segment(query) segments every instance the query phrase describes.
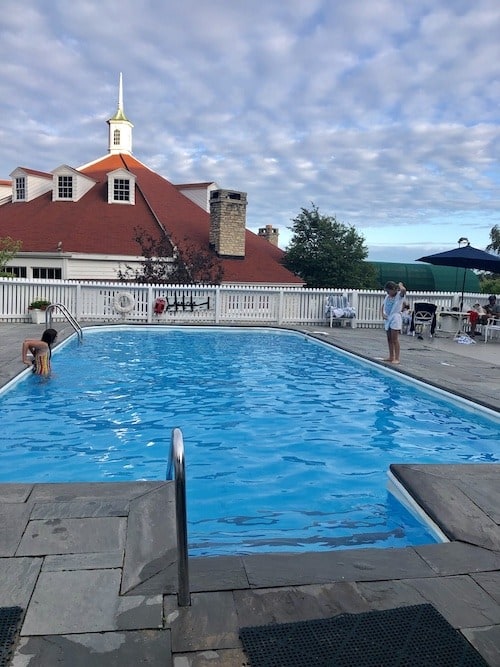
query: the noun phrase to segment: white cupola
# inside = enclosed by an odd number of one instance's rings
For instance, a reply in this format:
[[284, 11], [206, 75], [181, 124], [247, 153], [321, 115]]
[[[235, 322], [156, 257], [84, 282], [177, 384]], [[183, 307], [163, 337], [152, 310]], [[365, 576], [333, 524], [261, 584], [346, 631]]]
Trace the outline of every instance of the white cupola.
[[109, 135], [108, 152], [111, 154], [132, 154], [132, 131], [133, 125], [126, 117], [123, 110], [123, 96], [122, 73], [120, 73], [119, 82], [118, 108], [114, 116], [110, 118], [107, 122], [109, 126]]

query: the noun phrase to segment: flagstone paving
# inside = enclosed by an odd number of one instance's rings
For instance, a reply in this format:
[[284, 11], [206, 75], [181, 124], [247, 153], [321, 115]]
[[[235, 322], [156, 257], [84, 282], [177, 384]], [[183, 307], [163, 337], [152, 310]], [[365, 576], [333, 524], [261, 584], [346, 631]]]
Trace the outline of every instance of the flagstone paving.
[[[0, 484], [0, 606], [20, 605], [24, 611], [21, 635], [12, 663], [13, 667], [65, 665], [73, 667], [101, 666], [232, 667], [249, 664], [237, 634], [243, 626], [304, 620], [429, 602], [472, 643], [491, 666], [500, 666], [500, 463], [449, 465], [394, 465], [391, 470], [450, 538], [450, 542], [403, 549], [365, 549], [302, 554], [278, 554], [190, 559], [191, 606], [179, 607], [177, 596], [177, 557], [174, 516], [175, 493], [172, 482], [65, 484]], [[499, 343], [487, 343], [485, 358], [456, 352], [451, 341], [402, 340], [402, 364], [395, 372], [411, 374], [464, 394], [499, 411], [500, 392], [487, 387], [500, 387]], [[353, 352], [375, 360], [386, 352], [383, 331], [312, 327], [303, 329]], [[37, 325], [0, 325], [1, 384], [20, 372], [20, 340]]]

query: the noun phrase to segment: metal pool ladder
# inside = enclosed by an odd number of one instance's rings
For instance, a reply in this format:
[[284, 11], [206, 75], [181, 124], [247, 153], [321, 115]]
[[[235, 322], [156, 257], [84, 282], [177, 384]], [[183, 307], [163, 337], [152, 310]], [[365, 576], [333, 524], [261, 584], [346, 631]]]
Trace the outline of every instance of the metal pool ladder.
[[54, 304], [50, 304], [46, 309], [46, 323], [49, 328], [52, 324], [52, 315], [54, 310], [58, 309], [62, 314], [65, 318], [71, 325], [77, 334], [79, 343], [81, 343], [83, 339], [83, 331], [77, 320], [67, 308], [64, 304], [60, 303], [56, 303]]
[[175, 503], [178, 558], [178, 602], [179, 606], [190, 606], [190, 601], [187, 533], [187, 514], [185, 468], [183, 436], [180, 428], [173, 428], [172, 433], [167, 472], [167, 480], [175, 479]]

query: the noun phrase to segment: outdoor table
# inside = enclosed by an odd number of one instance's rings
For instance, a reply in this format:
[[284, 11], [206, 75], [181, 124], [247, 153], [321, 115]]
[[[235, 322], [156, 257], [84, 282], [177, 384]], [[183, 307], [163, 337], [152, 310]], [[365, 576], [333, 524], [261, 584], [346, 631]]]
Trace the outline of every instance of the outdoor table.
[[469, 312], [449, 311], [439, 311], [439, 330], [444, 332], [453, 333], [461, 332], [465, 330], [465, 326], [469, 321]]

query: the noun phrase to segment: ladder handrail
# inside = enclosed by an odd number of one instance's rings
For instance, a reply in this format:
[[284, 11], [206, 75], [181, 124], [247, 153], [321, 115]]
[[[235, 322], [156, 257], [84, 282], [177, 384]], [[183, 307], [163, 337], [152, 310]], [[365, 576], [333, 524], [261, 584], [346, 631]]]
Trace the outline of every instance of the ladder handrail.
[[46, 322], [47, 326], [52, 326], [52, 314], [55, 309], [59, 309], [66, 319], [71, 325], [77, 334], [79, 343], [81, 343], [83, 338], [83, 331], [76, 319], [63, 303], [55, 303], [49, 305], [46, 309]]
[[183, 436], [179, 427], [172, 430], [171, 444], [167, 470], [167, 480], [171, 479], [175, 479], [175, 503], [178, 556], [178, 600], [179, 606], [190, 606], [190, 601], [188, 555], [187, 538], [187, 514], [186, 491], [185, 466]]

